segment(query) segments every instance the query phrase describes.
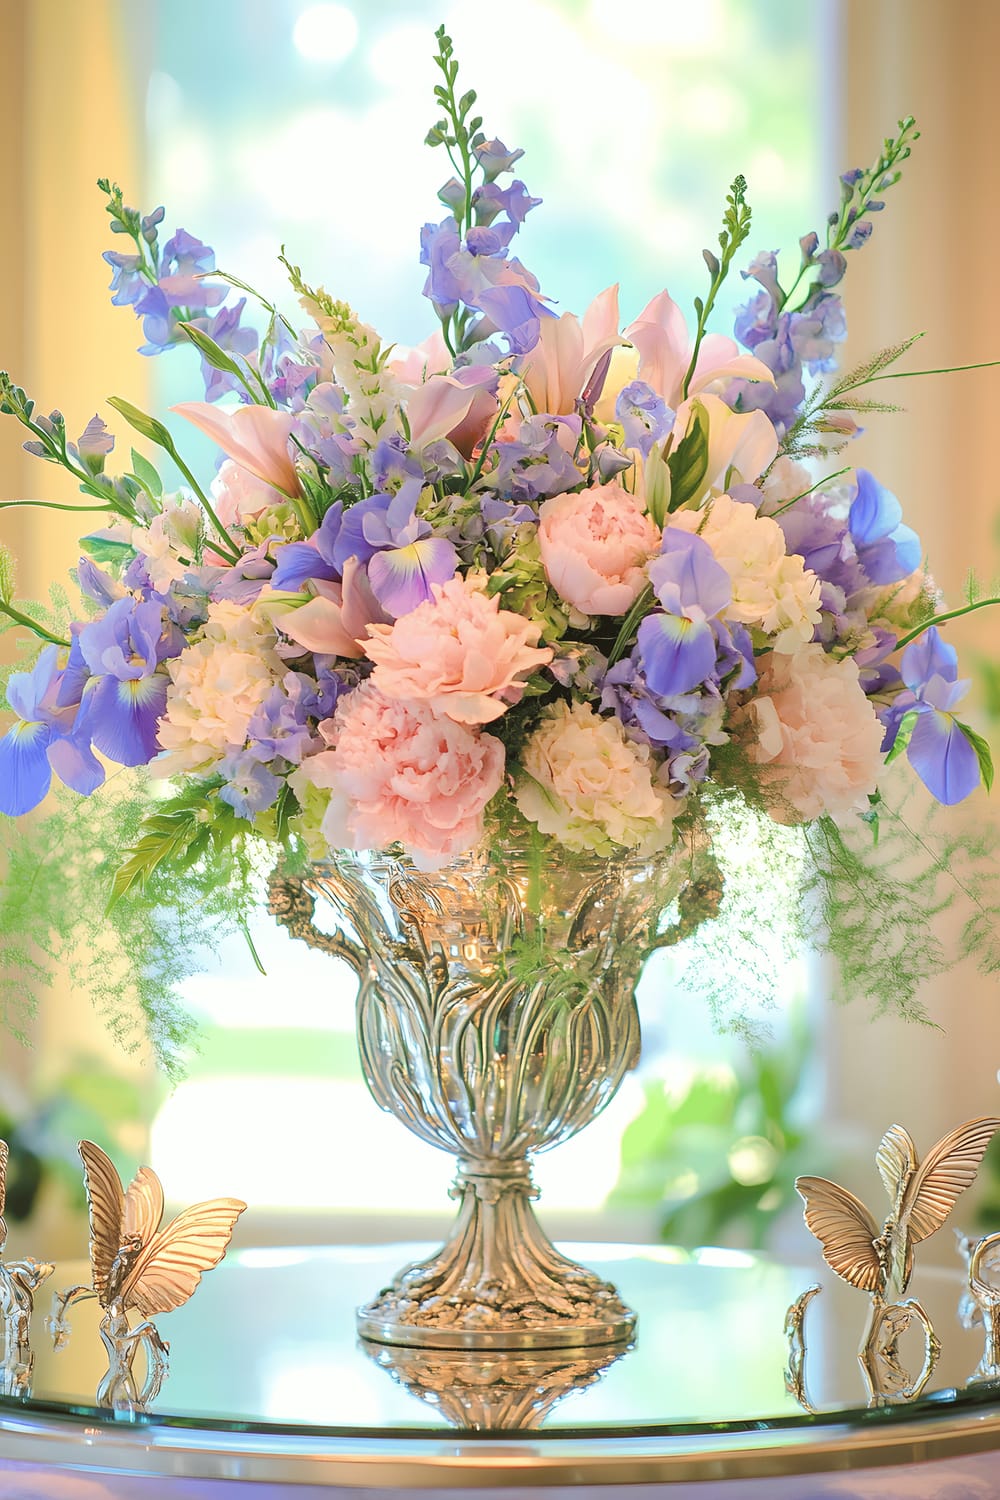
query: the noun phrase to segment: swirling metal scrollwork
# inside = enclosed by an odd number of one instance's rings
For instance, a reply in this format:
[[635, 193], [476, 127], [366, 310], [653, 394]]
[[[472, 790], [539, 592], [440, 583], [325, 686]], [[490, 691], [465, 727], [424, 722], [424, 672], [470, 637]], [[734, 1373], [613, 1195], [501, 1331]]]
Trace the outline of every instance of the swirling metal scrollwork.
[[530, 1157], [575, 1135], [605, 1107], [639, 1057], [641, 1030], [633, 992], [646, 956], [669, 939], [659, 928], [661, 914], [699, 875], [688, 845], [652, 859], [561, 855], [540, 860], [514, 844], [497, 857], [480, 850], [433, 874], [383, 855], [345, 856], [317, 869], [294, 891], [272, 884], [272, 909], [295, 933], [311, 942], [310, 892], [322, 892], [336, 909], [339, 933], [316, 933], [315, 944], [346, 955], [360, 977], [356, 1022], [362, 1068], [373, 1097], [422, 1139], [459, 1158], [453, 1194], [460, 1203], [454, 1230], [440, 1253], [409, 1267], [358, 1314], [361, 1334], [383, 1342], [438, 1348], [540, 1348], [621, 1343], [633, 1335], [635, 1320], [613, 1287], [556, 1251], [534, 1217]]

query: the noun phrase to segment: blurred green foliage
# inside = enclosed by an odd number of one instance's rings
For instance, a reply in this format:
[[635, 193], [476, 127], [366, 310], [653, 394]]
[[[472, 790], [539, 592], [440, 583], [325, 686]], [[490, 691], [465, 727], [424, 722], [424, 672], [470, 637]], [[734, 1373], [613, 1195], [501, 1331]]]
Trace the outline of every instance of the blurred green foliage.
[[775, 1220], [798, 1203], [793, 1186], [797, 1174], [825, 1170], [823, 1141], [802, 1123], [803, 1079], [811, 1039], [801, 1016], [793, 1013], [785, 1038], [743, 1053], [733, 1062], [693, 1068], [683, 1083], [658, 1079], [645, 1084], [646, 1106], [623, 1134], [620, 1177], [608, 1201], [611, 1208], [659, 1208], [661, 1240], [686, 1247], [713, 1244], [735, 1244], [755, 1249], [764, 1247]]
[[0, 1136], [10, 1147], [5, 1215], [12, 1223], [30, 1218], [44, 1184], [50, 1180], [60, 1184], [70, 1207], [83, 1210], [86, 1203], [81, 1165], [75, 1144], [81, 1139], [93, 1139], [111, 1154], [126, 1181], [140, 1164], [130, 1145], [135, 1143], [137, 1125], [143, 1136], [164, 1090], [161, 1085], [150, 1092], [148, 1085], [123, 1076], [90, 1057], [79, 1058], [44, 1096], [26, 1108], [0, 1107]]

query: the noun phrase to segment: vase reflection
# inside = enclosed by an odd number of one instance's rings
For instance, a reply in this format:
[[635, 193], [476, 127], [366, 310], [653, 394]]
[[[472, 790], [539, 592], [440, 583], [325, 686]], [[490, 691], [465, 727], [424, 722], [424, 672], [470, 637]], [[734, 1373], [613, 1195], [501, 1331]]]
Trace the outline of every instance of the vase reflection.
[[570, 1395], [595, 1384], [626, 1351], [621, 1348], [586, 1354], [580, 1351], [530, 1351], [486, 1352], [422, 1349], [373, 1343], [362, 1339], [358, 1342], [367, 1355], [404, 1387], [433, 1408], [453, 1427], [474, 1431], [520, 1431], [537, 1429], [560, 1402]]

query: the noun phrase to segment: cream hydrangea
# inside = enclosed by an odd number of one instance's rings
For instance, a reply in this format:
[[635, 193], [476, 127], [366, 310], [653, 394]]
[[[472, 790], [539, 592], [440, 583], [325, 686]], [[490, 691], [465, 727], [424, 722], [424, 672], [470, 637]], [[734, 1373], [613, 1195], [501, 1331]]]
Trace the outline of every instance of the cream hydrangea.
[[774, 650], [790, 654], [811, 640], [820, 618], [820, 581], [799, 555], [787, 553], [781, 527], [771, 518], [758, 515], [751, 505], [722, 494], [703, 512], [680, 510], [669, 517], [669, 524], [702, 536], [732, 581], [732, 600], [723, 613], [725, 618], [759, 628], [772, 637]]
[[609, 854], [622, 847], [648, 853], [667, 847], [673, 840], [673, 818], [679, 807], [668, 791], [654, 782], [650, 747], [627, 740], [619, 719], [598, 716], [587, 702], [559, 702], [547, 708], [538, 727], [523, 747], [514, 798], [522, 814], [569, 849]]
[[883, 729], [860, 683], [858, 666], [852, 658], [835, 659], [818, 644], [809, 644], [792, 656], [771, 655], [759, 678], [760, 693], [735, 717], [734, 730], [746, 740], [749, 758], [761, 767], [761, 781], [774, 785], [776, 796], [770, 815], [779, 823], [810, 821], [826, 813], [834, 817], [866, 810], [883, 764], [881, 752]]
[[211, 604], [200, 638], [166, 664], [171, 678], [166, 710], [159, 727], [159, 741], [166, 754], [157, 761], [157, 770], [165, 777], [197, 771], [203, 773], [233, 750], [244, 747], [250, 720], [287, 668], [274, 651], [275, 631], [258, 619], [253, 611], [228, 600]]

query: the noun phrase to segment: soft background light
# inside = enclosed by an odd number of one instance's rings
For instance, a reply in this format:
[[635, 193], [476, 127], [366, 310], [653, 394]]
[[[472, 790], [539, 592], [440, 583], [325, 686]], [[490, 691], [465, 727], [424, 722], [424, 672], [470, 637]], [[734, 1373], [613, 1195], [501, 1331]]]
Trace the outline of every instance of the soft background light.
[[[0, 79], [9, 125], [0, 170], [6, 225], [0, 241], [0, 358], [46, 410], [59, 403], [77, 432], [112, 391], [157, 410], [190, 394], [195, 362], [182, 351], [143, 361], [132, 313], [107, 306], [106, 225], [93, 179], [107, 172], [146, 208], [165, 201], [168, 219], [215, 245], [219, 262], [274, 296], [284, 293], [278, 246], [392, 339], [415, 342], [433, 326], [416, 252], [420, 223], [443, 215], [434, 194], [448, 172], [444, 156], [421, 145], [432, 111], [431, 31], [443, 19], [491, 130], [527, 151], [518, 171], [544, 204], [527, 223], [518, 251], [561, 307], [582, 311], [593, 294], [619, 279], [626, 318], [665, 285], [684, 307], [704, 283], [700, 249], [715, 242], [723, 196], [737, 170], [748, 177], [759, 248], [793, 247], [836, 200], [836, 171], [868, 160], [900, 114], [917, 114], [925, 137], [845, 285], [853, 358], [926, 327], [918, 364], [932, 366], [1000, 356], [1000, 318], [989, 292], [1000, 218], [993, 180], [992, 61], [1000, 51], [1000, 13], [990, 0], [965, 0], [961, 26], [938, 0], [511, 0], [502, 7], [397, 0], [322, 6], [279, 0], [32, 1], [0, 0]], [[115, 1055], [98, 1021], [60, 992], [42, 996], [33, 1054], [1, 1041], [2, 1097], [20, 1107], [54, 1092], [76, 1057], [97, 1058], [137, 1079], [155, 1124], [151, 1147], [173, 1194], [240, 1191], [293, 1213], [306, 1202], [328, 1202], [333, 1216], [301, 1232], [387, 1234], [370, 1215], [389, 1169], [405, 1162], [408, 1191], [437, 1213], [447, 1161], [409, 1141], [363, 1094], [353, 1059], [348, 981], [259, 925], [274, 979], [262, 982], [239, 952], [190, 987], [207, 1030], [189, 1082], [166, 1101], [146, 1067]], [[865, 1151], [892, 1117], [905, 1121], [923, 1145], [968, 1113], [995, 1110], [1000, 1037], [996, 991], [964, 972], [927, 996], [943, 1034], [828, 1011], [823, 976], [813, 974], [813, 1082], [805, 1102], [824, 1136]], [[877, 420], [852, 453], [898, 494], [952, 596], [970, 558], [988, 575], [996, 558], [995, 431], [1000, 371], [900, 384], [908, 415]], [[594, 1213], [609, 1183], [623, 1125], [640, 1102], [634, 1080], [598, 1125], [539, 1164], [548, 1203]], [[667, 970], [655, 969], [642, 996], [651, 1070], [669, 1049], [729, 1068], [740, 1044], [713, 1044], [706, 1018], [667, 995]], [[74, 562], [76, 526], [52, 515], [0, 513], [0, 535], [20, 555], [22, 591], [37, 594]], [[59, 476], [22, 455], [10, 424], [0, 424], [1, 493], [73, 500]], [[953, 633], [967, 661], [997, 652], [997, 621], [980, 615]], [[604, 1215], [589, 1232], [643, 1232], [642, 1225]], [[53, 1210], [48, 1244], [80, 1244]], [[760, 1168], [752, 1139], [732, 1159], [737, 1173]], [[717, 327], [746, 289], [734, 276]]]

